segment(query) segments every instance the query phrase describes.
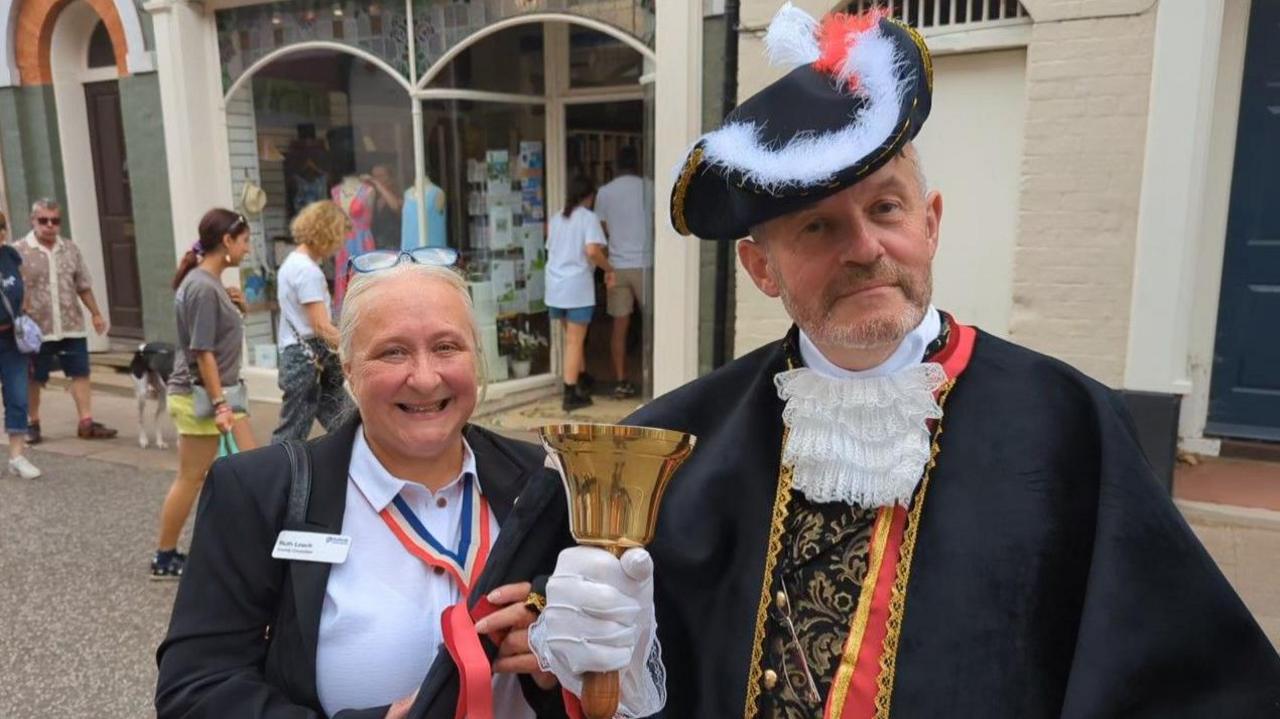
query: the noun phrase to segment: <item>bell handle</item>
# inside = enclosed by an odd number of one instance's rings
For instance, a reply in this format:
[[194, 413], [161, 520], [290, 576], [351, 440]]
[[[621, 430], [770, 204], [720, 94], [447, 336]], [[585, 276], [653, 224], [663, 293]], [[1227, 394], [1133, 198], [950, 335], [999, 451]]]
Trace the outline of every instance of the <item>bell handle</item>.
[[619, 704], [619, 672], [615, 671], [608, 672], [588, 672], [584, 674], [582, 693], [580, 698], [584, 716], [588, 719], [612, 719], [616, 714]]

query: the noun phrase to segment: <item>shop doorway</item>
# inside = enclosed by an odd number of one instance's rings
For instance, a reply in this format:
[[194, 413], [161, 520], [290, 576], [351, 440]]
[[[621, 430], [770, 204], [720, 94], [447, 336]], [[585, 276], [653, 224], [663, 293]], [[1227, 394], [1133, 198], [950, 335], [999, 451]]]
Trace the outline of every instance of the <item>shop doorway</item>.
[[609, 240], [610, 260], [619, 269], [617, 286], [612, 290], [605, 287], [603, 272], [596, 270], [596, 311], [586, 339], [586, 370], [606, 392], [622, 381], [642, 390], [648, 386], [647, 337], [651, 336], [652, 316], [652, 181], [643, 176], [645, 103], [639, 95], [634, 99], [566, 104], [565, 111], [565, 177], [584, 176], [597, 188], [596, 209]]
[[106, 277], [111, 337], [143, 339], [142, 302], [137, 256], [131, 189], [120, 104], [119, 81], [85, 83], [84, 88], [99, 223]]

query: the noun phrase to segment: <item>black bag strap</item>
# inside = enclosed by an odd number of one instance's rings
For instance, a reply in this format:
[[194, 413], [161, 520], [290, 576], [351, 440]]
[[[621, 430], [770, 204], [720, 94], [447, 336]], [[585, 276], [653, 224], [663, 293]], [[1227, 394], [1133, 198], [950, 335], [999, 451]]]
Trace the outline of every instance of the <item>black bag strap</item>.
[[286, 527], [298, 528], [307, 524], [307, 513], [311, 492], [312, 481], [311, 472], [311, 461], [307, 444], [295, 439], [289, 439], [282, 443], [290, 462], [291, 476], [290, 488], [286, 518]]

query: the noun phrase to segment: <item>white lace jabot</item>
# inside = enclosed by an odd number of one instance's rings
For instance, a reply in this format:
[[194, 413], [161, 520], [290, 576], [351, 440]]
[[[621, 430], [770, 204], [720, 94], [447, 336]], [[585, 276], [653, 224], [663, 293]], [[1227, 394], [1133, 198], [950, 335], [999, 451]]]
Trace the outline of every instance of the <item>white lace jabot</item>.
[[779, 396], [786, 404], [782, 419], [789, 430], [782, 461], [793, 468], [793, 487], [812, 501], [824, 503], [839, 501], [864, 507], [907, 506], [931, 454], [928, 420], [943, 416], [934, 394], [947, 379], [941, 364], [922, 362], [926, 347], [940, 334], [941, 324], [937, 311], [930, 307], [923, 321], [903, 341], [888, 361], [872, 369], [855, 372], [840, 368], [825, 358], [802, 331], [799, 350], [807, 366], [774, 376]]

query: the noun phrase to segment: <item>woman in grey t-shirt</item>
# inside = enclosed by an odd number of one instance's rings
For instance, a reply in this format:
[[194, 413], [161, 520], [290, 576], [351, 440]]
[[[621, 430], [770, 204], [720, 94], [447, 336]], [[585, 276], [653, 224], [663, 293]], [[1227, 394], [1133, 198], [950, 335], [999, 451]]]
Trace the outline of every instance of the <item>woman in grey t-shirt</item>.
[[[207, 212], [199, 224], [199, 239], [183, 257], [174, 279], [178, 343], [177, 363], [168, 385], [168, 409], [179, 435], [179, 470], [162, 506], [157, 551], [150, 566], [152, 579], [178, 578], [186, 556], [176, 550], [178, 537], [218, 450], [220, 435], [231, 432], [240, 450], [256, 447], [244, 407], [233, 407], [226, 393], [240, 388], [244, 300], [239, 288], [223, 287], [220, 278], [224, 270], [238, 266], [250, 250], [248, 221], [241, 215], [218, 207]], [[194, 392], [206, 392], [214, 411], [211, 416], [197, 416]]]

